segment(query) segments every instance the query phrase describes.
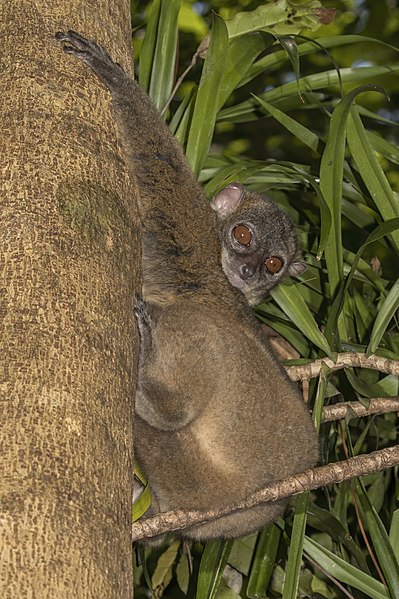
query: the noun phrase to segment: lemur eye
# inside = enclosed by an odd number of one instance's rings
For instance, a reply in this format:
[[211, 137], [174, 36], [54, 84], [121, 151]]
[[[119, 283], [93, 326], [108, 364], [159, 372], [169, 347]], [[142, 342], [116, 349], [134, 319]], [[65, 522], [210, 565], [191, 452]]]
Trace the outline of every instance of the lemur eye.
[[283, 264], [282, 260], [278, 257], [276, 256], [272, 256], [265, 260], [265, 265], [267, 270], [272, 273], [278, 273], [281, 269], [283, 265]]
[[240, 224], [236, 226], [235, 226], [233, 230], [233, 235], [236, 241], [240, 244], [246, 246], [250, 245], [253, 235], [251, 231], [247, 226]]

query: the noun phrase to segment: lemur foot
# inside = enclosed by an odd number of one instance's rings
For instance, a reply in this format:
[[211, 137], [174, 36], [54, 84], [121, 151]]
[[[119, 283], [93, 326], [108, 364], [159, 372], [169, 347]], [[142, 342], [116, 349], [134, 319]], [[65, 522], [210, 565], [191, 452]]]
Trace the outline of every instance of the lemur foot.
[[109, 87], [122, 76], [124, 77], [125, 73], [120, 65], [114, 62], [107, 51], [93, 40], [89, 40], [73, 30], [65, 32], [56, 32], [55, 39], [63, 44], [63, 52], [70, 54], [83, 61], [92, 69], [105, 84]]

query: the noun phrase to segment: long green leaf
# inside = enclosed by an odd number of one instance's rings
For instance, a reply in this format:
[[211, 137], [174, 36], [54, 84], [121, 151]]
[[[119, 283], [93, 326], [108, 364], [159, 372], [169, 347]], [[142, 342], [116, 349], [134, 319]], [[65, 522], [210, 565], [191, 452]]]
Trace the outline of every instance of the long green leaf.
[[153, 574], [151, 578], [151, 584], [156, 596], [158, 596], [158, 591], [168, 586], [172, 578], [172, 571], [177, 558], [180, 545], [180, 541], [174, 541], [161, 555], [158, 560]]
[[397, 279], [384, 301], [378, 313], [374, 323], [370, 337], [370, 341], [367, 350], [367, 354], [373, 353], [377, 348], [383, 336], [390, 321], [399, 307], [399, 279]]
[[[265, 314], [264, 308], [265, 304], [261, 304], [261, 306], [257, 307], [256, 312], [259, 319], [266, 324], [289, 342], [292, 346], [300, 355], [305, 357], [309, 356], [310, 352], [309, 344], [306, 338], [302, 334], [301, 332], [293, 328], [293, 326], [288, 323], [278, 321], [273, 312], [270, 318], [268, 315], [270, 302], [267, 305], [267, 311]], [[276, 310], [279, 310], [276, 305]]]
[[286, 565], [282, 599], [296, 599], [298, 595], [299, 580], [301, 571], [303, 546], [306, 524], [306, 513], [309, 496], [309, 491], [295, 498], [295, 512], [287, 563]]
[[205, 61], [197, 94], [195, 106], [188, 138], [186, 153], [188, 159], [194, 172], [198, 176], [206, 157], [212, 140], [217, 111], [219, 91], [224, 69], [224, 64], [220, 57], [226, 55], [228, 50], [228, 39], [227, 30], [224, 21], [215, 15], [213, 25], [209, 47]]
[[[348, 123], [347, 135], [348, 145], [358, 170], [369, 191], [372, 198], [385, 221], [399, 216], [399, 204], [377, 159], [370, 144], [365, 131], [356, 107], [352, 107]], [[396, 246], [399, 250], [399, 232], [393, 232], [392, 237]]]
[[343, 170], [344, 163], [347, 122], [351, 107], [357, 95], [366, 91], [382, 91], [378, 87], [366, 85], [355, 89], [342, 99], [336, 107], [332, 115], [326, 147], [322, 159], [320, 169], [320, 188], [331, 212], [332, 220], [332, 225], [325, 251], [325, 255], [330, 286], [330, 294], [334, 295], [343, 277], [343, 263], [341, 233], [341, 213]]
[[216, 540], [207, 542], [201, 559], [197, 587], [196, 599], [214, 599], [220, 584], [223, 572], [227, 562], [233, 541], [228, 541]]
[[220, 169], [205, 187], [205, 193], [210, 196], [216, 193], [230, 183], [236, 181], [245, 182], [251, 175], [256, 173], [258, 169], [253, 168], [249, 168], [243, 163], [236, 163], [225, 168]]
[[389, 534], [389, 539], [397, 559], [399, 562], [399, 508], [393, 513], [393, 517], [391, 523]]
[[339, 314], [342, 308], [346, 292], [354, 276], [359, 261], [364, 250], [368, 245], [393, 232], [399, 229], [399, 218], [394, 218], [380, 225], [369, 235], [356, 254], [353, 260], [351, 268], [345, 282], [341, 286], [335, 298], [329, 313], [325, 330], [325, 335], [328, 340], [333, 339]]
[[223, 76], [220, 85], [218, 101], [218, 109], [222, 108], [228, 98], [243, 78], [254, 61], [260, 53], [272, 45], [275, 37], [257, 32], [256, 33], [245, 35], [230, 41], [226, 60], [224, 65]]
[[149, 508], [151, 504], [152, 500], [152, 495], [148, 480], [148, 479], [141, 469], [137, 461], [135, 461], [134, 470], [134, 477], [140, 482], [143, 487], [142, 491], [138, 498], [133, 502], [132, 507], [132, 522], [134, 522], [140, 518]]
[[291, 133], [314, 151], [317, 151], [319, 144], [319, 137], [310, 130], [300, 123], [296, 121], [280, 110], [269, 103], [254, 95], [254, 97], [264, 109], [268, 112]]
[[177, 50], [178, 22], [178, 15], [182, 0], [161, 0], [160, 13], [154, 54], [149, 89], [149, 94], [159, 111], [164, 107], [172, 91], [175, 74], [175, 69]]
[[198, 89], [194, 88], [191, 93], [187, 96], [182, 104], [187, 102], [181, 115], [174, 114], [176, 117], [181, 116], [181, 117], [178, 123], [178, 126], [174, 134], [176, 138], [183, 147], [187, 138], [190, 124], [194, 107], [197, 90]]
[[360, 479], [355, 479], [354, 482], [358, 498], [368, 526], [368, 530], [374, 546], [378, 559], [389, 589], [392, 599], [399, 599], [399, 564], [389, 540], [388, 535], [380, 518], [370, 501], [362, 483]]
[[[360, 82], [369, 81], [374, 78], [383, 75], [395, 75], [399, 70], [399, 65], [394, 64], [389, 67], [377, 66], [378, 67], [345, 68], [340, 70], [343, 85], [344, 84], [355, 84]], [[313, 91], [339, 85], [339, 76], [336, 70], [330, 70], [303, 77], [298, 82], [300, 92]], [[218, 121], [224, 121], [243, 122], [252, 120], [257, 118], [255, 112], [257, 101], [252, 98], [234, 106], [221, 110], [218, 116]], [[275, 103], [286, 99], [290, 96], [298, 97], [298, 86], [296, 80], [279, 86], [259, 96], [262, 99], [270, 103]]]
[[266, 591], [271, 579], [273, 572], [279, 543], [281, 535], [281, 530], [273, 523], [267, 526], [259, 535], [256, 550], [249, 577], [246, 594], [249, 599], [260, 599], [267, 596]]
[[[288, 0], [275, 0], [271, 3], [263, 4], [252, 11], [240, 12], [235, 15], [231, 20], [227, 21], [227, 25], [230, 37], [240, 36], [246, 33], [262, 29], [270, 29], [277, 34], [289, 34], [298, 33], [304, 28], [312, 30], [316, 30], [320, 27], [321, 23], [316, 9], [321, 8], [321, 3], [316, 0], [299, 4], [291, 2]], [[287, 18], [287, 14], [290, 14], [290, 19]]]
[[396, 164], [399, 164], [399, 147], [393, 144], [373, 131], [368, 131], [367, 129], [366, 134], [368, 139], [374, 150], [382, 155], [390, 161]]
[[146, 550], [143, 545], [138, 545], [135, 549], [138, 559], [142, 567], [143, 574], [146, 585], [152, 599], [157, 599], [154, 592], [150, 576], [148, 569]]
[[360, 568], [364, 572], [369, 573], [369, 570], [366, 559], [360, 548], [355, 542], [345, 527], [332, 511], [319, 507], [316, 503], [310, 502], [308, 508], [308, 514], [307, 518], [310, 526], [315, 529], [326, 533], [336, 542], [342, 543], [353, 556], [357, 562]]
[[157, 40], [157, 33], [159, 21], [161, 5], [161, 0], [154, 0], [151, 4], [148, 10], [146, 32], [140, 52], [139, 69], [139, 77], [138, 79], [141, 87], [148, 92], [150, 84], [152, 67], [153, 67], [154, 57]]
[[383, 584], [375, 579], [331, 552], [310, 538], [305, 537], [304, 542], [304, 550], [311, 558], [332, 576], [340, 581], [353, 587], [361, 591], [368, 597], [375, 599], [389, 599], [389, 595]]
[[196, 86], [193, 86], [188, 94], [187, 93], [179, 105], [173, 116], [172, 120], [169, 123], [169, 127], [171, 132], [178, 138], [177, 131], [181, 129], [184, 131], [179, 136], [183, 139], [178, 139], [183, 146], [183, 141], [185, 138], [184, 132], [187, 127], [184, 121], [189, 121], [190, 117], [191, 118], [193, 98], [196, 93]]
[[272, 297], [302, 333], [319, 348], [332, 358], [332, 353], [329, 345], [325, 337], [320, 331], [314, 318], [299, 291], [296, 285], [289, 285], [282, 284], [269, 291]]
[[[357, 35], [338, 35], [322, 38], [317, 38], [317, 45], [313, 42], [306, 42], [298, 45], [298, 52], [299, 56], [304, 56], [309, 54], [313, 54], [319, 51], [320, 46], [326, 50], [346, 45], [350, 46], [357, 43], [375, 44], [385, 46], [399, 53], [399, 49], [378, 39]], [[248, 72], [247, 76], [241, 83], [241, 85], [245, 84], [252, 79], [260, 74], [281, 64], [287, 61], [288, 57], [285, 51], [279, 50], [276, 45], [276, 51], [267, 55], [256, 62]]]

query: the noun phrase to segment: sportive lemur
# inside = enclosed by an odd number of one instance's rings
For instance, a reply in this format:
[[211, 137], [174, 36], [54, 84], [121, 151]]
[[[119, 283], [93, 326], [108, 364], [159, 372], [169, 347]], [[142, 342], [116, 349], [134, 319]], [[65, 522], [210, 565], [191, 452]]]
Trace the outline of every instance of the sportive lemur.
[[[313, 466], [318, 458], [317, 438], [306, 406], [300, 394], [272, 352], [267, 338], [249, 306], [261, 300], [284, 275], [302, 273], [304, 266], [299, 254], [295, 228], [290, 218], [270, 200], [237, 184], [230, 184], [214, 198], [210, 210], [203, 192], [192, 172], [181, 148], [143, 90], [115, 63], [101, 46], [72, 31], [55, 34], [65, 51], [87, 63], [110, 91], [123, 149], [139, 190], [139, 210], [142, 223], [143, 280], [142, 299], [138, 302], [137, 315], [141, 339], [136, 407], [135, 451], [149, 478], [154, 500], [151, 513], [176, 509], [207, 510], [235, 504], [266, 484]], [[181, 536], [198, 540], [237, 537], [259, 529], [282, 513], [286, 500], [265, 504], [186, 529]]]

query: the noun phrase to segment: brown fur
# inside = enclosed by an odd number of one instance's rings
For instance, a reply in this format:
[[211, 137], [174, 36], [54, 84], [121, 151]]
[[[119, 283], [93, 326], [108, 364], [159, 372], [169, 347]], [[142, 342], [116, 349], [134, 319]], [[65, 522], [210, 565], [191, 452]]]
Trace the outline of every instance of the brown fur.
[[[214, 509], [236, 503], [264, 485], [314, 465], [318, 455], [316, 435], [303, 399], [278, 362], [242, 294], [230, 285], [222, 270], [220, 245], [215, 214], [210, 210], [179, 146], [145, 94], [135, 82], [131, 81], [100, 47], [71, 32], [56, 37], [67, 44], [64, 49], [87, 62], [111, 91], [116, 118], [121, 131], [121, 141], [140, 190], [140, 208], [143, 230], [143, 300], [138, 307], [138, 319], [142, 340], [136, 408], [136, 453], [149, 477], [151, 488], [161, 511], [176, 509]], [[185, 530], [183, 536], [201, 540], [218, 537], [236, 537], [260, 528], [280, 514], [286, 505], [283, 501], [264, 505]]]

